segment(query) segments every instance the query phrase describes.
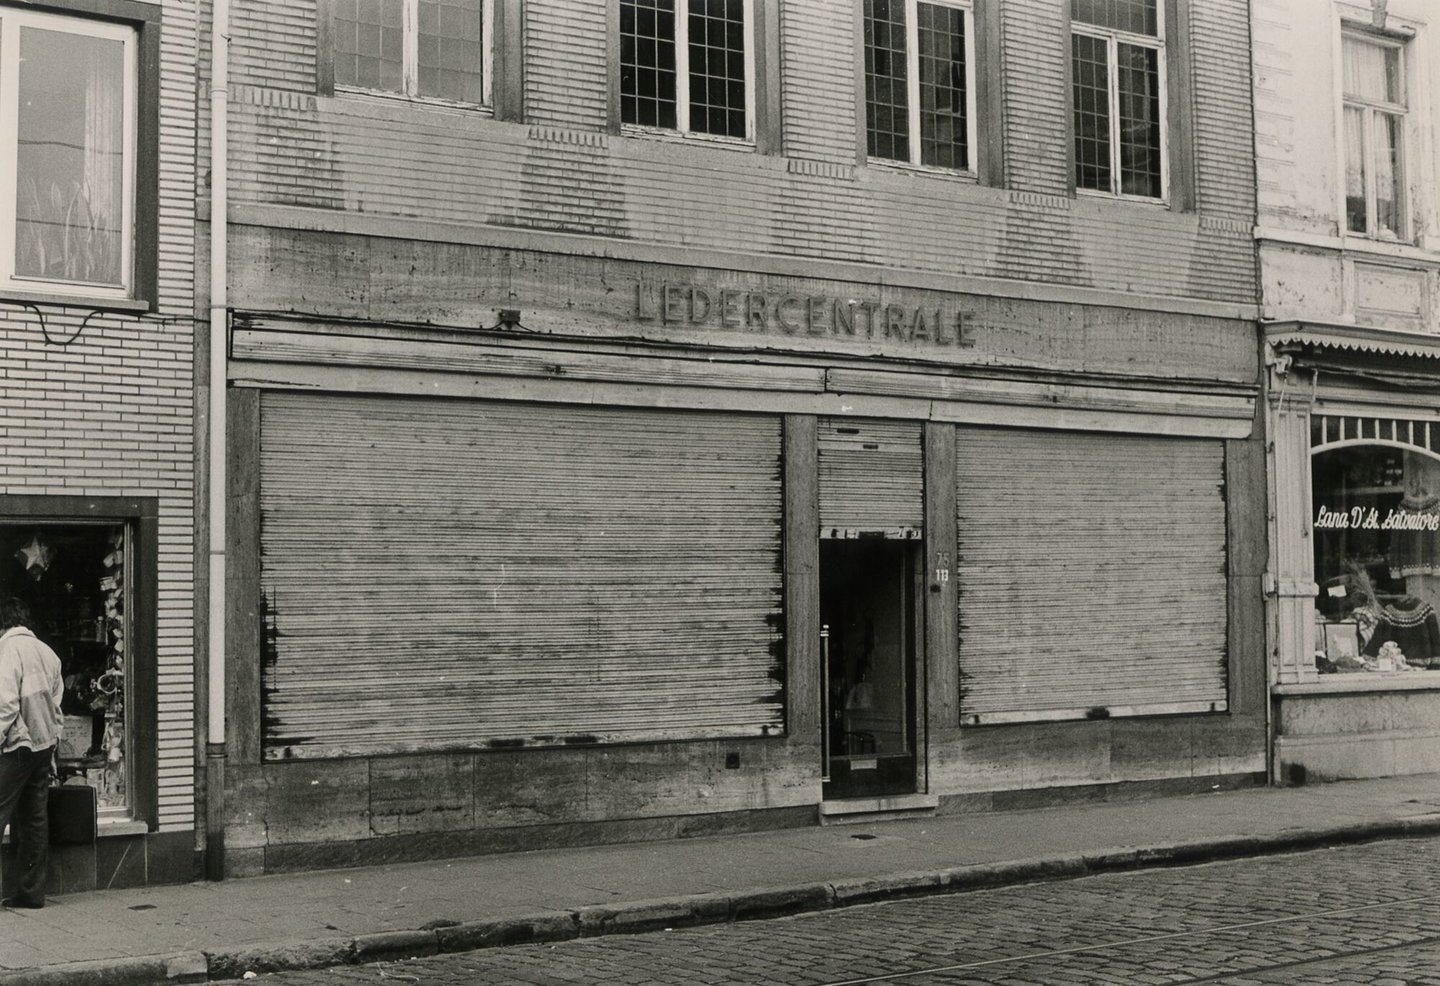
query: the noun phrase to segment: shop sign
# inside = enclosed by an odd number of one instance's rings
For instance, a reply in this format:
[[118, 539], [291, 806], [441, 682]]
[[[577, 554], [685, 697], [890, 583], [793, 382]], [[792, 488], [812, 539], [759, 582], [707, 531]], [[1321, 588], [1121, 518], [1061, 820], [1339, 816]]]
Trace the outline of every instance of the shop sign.
[[1314, 526], [1318, 530], [1387, 530], [1440, 532], [1440, 515], [1414, 512], [1392, 508], [1382, 517], [1378, 508], [1358, 506], [1345, 510], [1333, 510], [1322, 504], [1318, 510]]
[[837, 339], [884, 341], [945, 348], [971, 348], [975, 343], [964, 312], [931, 306], [883, 304], [875, 300], [709, 287], [663, 282], [657, 285], [636, 284], [634, 318], [639, 322], [765, 334], [826, 337]]

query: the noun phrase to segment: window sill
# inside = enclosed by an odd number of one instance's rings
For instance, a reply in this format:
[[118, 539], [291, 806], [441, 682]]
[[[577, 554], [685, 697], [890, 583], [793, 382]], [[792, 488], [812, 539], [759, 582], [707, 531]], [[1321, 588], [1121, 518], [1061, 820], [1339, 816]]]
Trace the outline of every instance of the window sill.
[[487, 116], [493, 115], [492, 105], [461, 102], [431, 97], [413, 96], [402, 93], [343, 86], [335, 86], [334, 96], [388, 106], [415, 106], [430, 109], [444, 109]]
[[949, 169], [931, 165], [926, 165], [881, 158], [866, 157], [866, 165], [878, 172], [931, 177], [957, 181], [969, 184], [978, 184], [978, 176], [975, 171], [962, 169]]
[[690, 144], [735, 151], [754, 151], [756, 147], [754, 138], [739, 138], [692, 132], [684, 132], [670, 129], [629, 124], [622, 124], [620, 132], [621, 136], [647, 138], [675, 144]]
[[1292, 696], [1409, 691], [1440, 691], [1440, 671], [1410, 671], [1406, 672], [1360, 672], [1323, 675], [1314, 681], [1272, 685], [1273, 694], [1281, 696]]
[[1075, 193], [1077, 198], [1098, 202], [1104, 201], [1123, 202], [1146, 207], [1169, 209], [1168, 199], [1162, 197], [1158, 198], [1120, 193], [1113, 193], [1090, 189], [1082, 189], [1076, 188]]
[[[107, 818], [103, 816], [97, 819], [96, 830], [96, 839], [123, 837], [131, 837], [148, 833], [149, 829], [147, 823], [129, 818]], [[0, 840], [0, 845], [12, 845], [12, 835], [8, 826]]]
[[146, 834], [149, 830], [147, 823], [130, 818], [107, 818], [102, 815], [97, 821], [97, 838], [133, 836]]
[[1365, 237], [1352, 233], [1341, 235], [1259, 226], [1255, 232], [1255, 239], [1259, 241], [1320, 249], [1334, 250], [1359, 255], [1433, 265], [1440, 261], [1440, 252], [1432, 246], [1423, 246], [1410, 243]]
[[151, 312], [153, 308], [150, 302], [131, 298], [118, 298], [59, 293], [23, 291], [0, 287], [0, 302], [41, 305], [74, 308], [86, 308], [91, 310], [135, 314], [143, 314]]

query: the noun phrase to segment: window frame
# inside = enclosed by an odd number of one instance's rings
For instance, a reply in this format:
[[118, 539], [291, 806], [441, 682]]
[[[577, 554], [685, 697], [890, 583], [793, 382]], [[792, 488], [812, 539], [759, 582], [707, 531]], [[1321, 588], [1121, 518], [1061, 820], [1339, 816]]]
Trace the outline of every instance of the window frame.
[[[1169, 74], [1169, 4], [1162, 0], [1156, 0], [1156, 35], [1146, 35], [1098, 25], [1070, 17], [1070, 29], [1067, 36], [1068, 90], [1071, 165], [1070, 182], [1077, 195], [1095, 196], [1168, 206], [1171, 201], [1172, 155], [1171, 142], [1173, 138], [1170, 113]], [[1152, 196], [1124, 192], [1121, 165], [1119, 67], [1118, 48], [1121, 44], [1150, 49], [1156, 53], [1158, 92], [1157, 122], [1160, 130], [1157, 150], [1160, 170], [1160, 195]], [[1110, 188], [1106, 190], [1079, 186], [1075, 150], [1074, 106], [1075, 78], [1073, 52], [1075, 34], [1106, 42], [1108, 109], [1109, 117], [1109, 144]]]
[[[142, 0], [43, 0], [34, 4], [0, 0], [0, 20], [47, 21], [71, 32], [90, 36], [127, 35], [126, 51], [125, 148], [125, 219], [122, 243], [122, 282], [120, 286], [14, 276], [16, 240], [14, 190], [15, 164], [0, 165], [0, 197], [10, 201], [0, 202], [0, 267], [0, 298], [24, 302], [65, 304], [96, 309], [139, 312], [156, 310], [158, 299], [158, 248], [160, 73], [161, 7]], [[0, 106], [7, 98], [5, 93], [18, 92], [18, 70], [0, 66], [10, 84], [0, 91]], [[0, 133], [14, 134], [19, 108], [6, 111]]]
[[[144, 823], [148, 831], [155, 832], [159, 827], [158, 750], [159, 725], [158, 664], [158, 607], [157, 603], [159, 524], [158, 499], [151, 497], [90, 497], [17, 493], [0, 495], [0, 517], [9, 525], [25, 524], [75, 526], [95, 524], [125, 527], [128, 602], [132, 609], [128, 617], [129, 637], [126, 642], [125, 754], [130, 788], [127, 794], [128, 820]], [[100, 814], [105, 821], [124, 821], [126, 813], [112, 808]]]
[[676, 128], [623, 122], [623, 67], [618, 56], [623, 39], [619, 30], [621, 0], [616, 0], [611, 6], [615, 24], [613, 33], [614, 117], [620, 134], [692, 140], [752, 148], [759, 144], [761, 128], [757, 116], [759, 101], [757, 71], [759, 67], [758, 50], [763, 43], [757, 13], [757, 0], [742, 0], [743, 19], [745, 88], [745, 137], [698, 132], [690, 128], [690, 77], [688, 31], [691, 0], [675, 0], [675, 22]]
[[[1411, 168], [1411, 138], [1409, 38], [1370, 30], [1358, 24], [1342, 22], [1340, 32], [1340, 51], [1338, 84], [1340, 173], [1339, 206], [1341, 235], [1385, 243], [1407, 244], [1413, 242], [1414, 222], [1409, 183]], [[1347, 40], [1397, 52], [1398, 90], [1404, 102], [1398, 104], [1349, 94], [1344, 65], [1344, 45]], [[1400, 229], [1392, 235], [1378, 230], [1378, 191], [1376, 161], [1380, 152], [1378, 118], [1382, 116], [1397, 117], [1399, 125], [1399, 147], [1396, 166], [1399, 197], [1397, 208]], [[1365, 230], [1350, 230], [1347, 200], [1348, 150], [1344, 116], [1352, 109], [1362, 112], [1361, 147], [1365, 204]]]
[[[978, 177], [980, 155], [978, 128], [979, 97], [977, 90], [979, 83], [976, 61], [976, 0], [897, 0], [905, 4], [906, 24], [906, 89], [909, 160], [870, 155], [868, 148], [870, 106], [865, 83], [865, 54], [862, 50], [860, 82], [864, 112], [864, 133], [861, 140], [861, 151], [866, 162], [875, 165], [915, 169], [939, 174]], [[964, 17], [965, 45], [967, 160], [964, 167], [956, 168], [923, 163], [923, 136], [921, 128], [918, 7], [922, 4], [961, 11]], [[862, 8], [862, 48], [864, 13]]]
[[402, 0], [402, 62], [401, 69], [402, 91], [334, 83], [335, 47], [334, 21], [336, 13], [334, 0], [325, 0], [322, 9], [324, 32], [321, 45], [327, 64], [322, 68], [320, 90], [326, 94], [341, 94], [457, 108], [475, 111], [493, 111], [496, 103], [496, 34], [502, 16], [496, 10], [505, 0], [481, 0], [481, 102], [472, 102], [421, 95], [419, 91], [419, 0]]

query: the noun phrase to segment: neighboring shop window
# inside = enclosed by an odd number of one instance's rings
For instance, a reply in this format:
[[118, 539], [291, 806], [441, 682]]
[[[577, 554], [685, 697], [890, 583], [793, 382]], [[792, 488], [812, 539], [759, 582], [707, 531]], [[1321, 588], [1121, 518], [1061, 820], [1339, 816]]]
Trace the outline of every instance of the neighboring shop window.
[[1342, 37], [1344, 91], [1345, 201], [1347, 231], [1388, 239], [1406, 238], [1405, 172], [1406, 168], [1404, 135], [1406, 112], [1404, 50], [1398, 41], [1346, 31]]
[[492, 14], [493, 0], [334, 0], [332, 21], [334, 82], [337, 88], [367, 90], [468, 105], [481, 105], [490, 103]]
[[622, 124], [742, 139], [752, 138], [753, 97], [752, 0], [620, 0], [620, 99]]
[[62, 707], [66, 719], [58, 760], [60, 778], [65, 782], [89, 784], [97, 789], [102, 814], [125, 815], [131, 807], [127, 670], [132, 634], [131, 537], [127, 524], [0, 520], [0, 594], [24, 599], [32, 613], [32, 631], [55, 651], [61, 660], [65, 691]]
[[137, 138], [137, 31], [130, 26], [0, 6], [0, 287], [111, 297], [125, 295], [132, 287]]
[[1421, 450], [1376, 444], [1354, 444], [1316, 452], [1312, 458], [1312, 508], [1315, 578], [1318, 585], [1315, 665], [1321, 673], [1400, 672], [1440, 669], [1440, 620], [1435, 612], [1440, 603], [1440, 458]]
[[1163, 90], [1165, 69], [1164, 26], [1158, 0], [1072, 0], [1072, 79], [1075, 179], [1077, 189], [1161, 199], [1164, 194], [1164, 121]]
[[866, 0], [864, 7], [865, 79], [867, 114], [867, 152], [870, 157], [965, 171], [973, 168], [971, 148], [975, 147], [973, 29], [972, 11], [968, 4], [918, 2], [914, 0]]

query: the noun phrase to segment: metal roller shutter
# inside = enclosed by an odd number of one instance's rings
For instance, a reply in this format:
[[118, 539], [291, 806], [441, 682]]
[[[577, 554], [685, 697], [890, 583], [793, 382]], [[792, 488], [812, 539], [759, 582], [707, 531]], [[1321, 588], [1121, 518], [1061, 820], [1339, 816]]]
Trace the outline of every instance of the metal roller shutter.
[[780, 421], [771, 417], [275, 392], [262, 396], [261, 555], [266, 637], [263, 679], [265, 757], [275, 759], [414, 751], [770, 734], [782, 730]]
[[1221, 442], [1141, 436], [1063, 433], [1011, 429], [957, 428], [958, 570], [962, 723], [978, 723], [1220, 710], [1226, 709], [1226, 535]]
[[882, 534], [893, 537], [918, 538], [923, 530], [923, 493], [924, 473], [921, 423], [865, 419], [821, 417], [817, 437], [819, 519], [822, 538]]

